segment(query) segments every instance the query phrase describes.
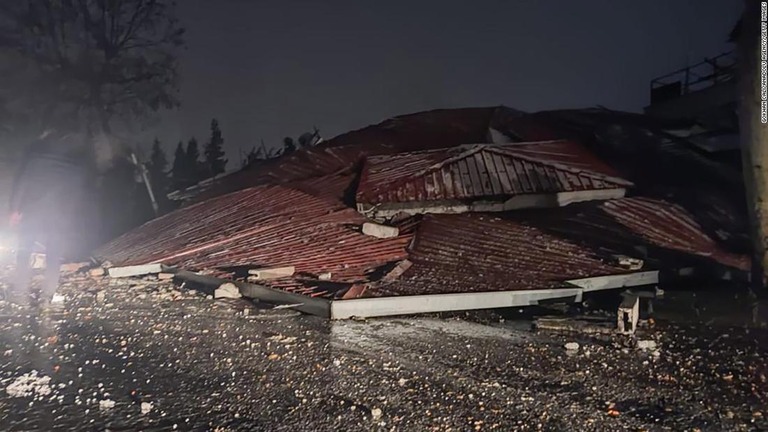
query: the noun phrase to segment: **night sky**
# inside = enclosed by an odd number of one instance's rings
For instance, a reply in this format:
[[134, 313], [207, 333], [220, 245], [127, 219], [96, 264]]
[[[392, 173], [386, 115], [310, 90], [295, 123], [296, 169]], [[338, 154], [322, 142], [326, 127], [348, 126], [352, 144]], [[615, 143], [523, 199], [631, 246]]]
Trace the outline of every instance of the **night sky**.
[[160, 128], [147, 133], [159, 136], [170, 150], [179, 139], [194, 135], [205, 142], [211, 117], [219, 118], [232, 162], [240, 148], [246, 150], [263, 139], [270, 145], [277, 145], [285, 135], [296, 136], [316, 125], [325, 139], [396, 115], [435, 108], [505, 105], [524, 110], [586, 107], [598, 105], [639, 112], [648, 101], [649, 79], [728, 50], [727, 37], [741, 10], [741, 2], [732, 0], [554, 1], [435, 1], [317, 1], [181, 0], [178, 12], [187, 30], [187, 47], [181, 56], [181, 110], [164, 116]]

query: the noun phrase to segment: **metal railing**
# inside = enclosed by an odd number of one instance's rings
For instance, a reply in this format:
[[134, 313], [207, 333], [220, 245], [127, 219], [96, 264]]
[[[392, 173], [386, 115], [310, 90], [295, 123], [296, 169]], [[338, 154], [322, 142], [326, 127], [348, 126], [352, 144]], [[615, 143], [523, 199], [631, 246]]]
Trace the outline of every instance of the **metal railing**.
[[702, 62], [681, 69], [656, 78], [651, 81], [651, 103], [660, 102], [698, 91], [726, 82], [734, 81], [737, 61], [734, 50], [711, 58], [706, 58]]

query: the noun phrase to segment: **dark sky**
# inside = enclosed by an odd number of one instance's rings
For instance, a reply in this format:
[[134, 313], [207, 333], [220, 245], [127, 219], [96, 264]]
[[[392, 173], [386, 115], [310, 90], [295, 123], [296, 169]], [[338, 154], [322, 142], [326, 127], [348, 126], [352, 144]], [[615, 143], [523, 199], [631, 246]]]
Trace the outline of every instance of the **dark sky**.
[[730, 49], [725, 41], [740, 12], [741, 2], [730, 0], [625, 0], [533, 1], [494, 0], [460, 1], [433, 0], [267, 1], [245, 0], [179, 0], [179, 15], [187, 29], [187, 48], [182, 54], [182, 109], [166, 116], [157, 133], [167, 146], [193, 135], [205, 142], [211, 117], [219, 118], [232, 161], [239, 148], [247, 149], [263, 138], [269, 145], [317, 126], [325, 138], [400, 114], [436, 108], [503, 104], [524, 110], [582, 107], [598, 105], [638, 112], [648, 101], [649, 79]]

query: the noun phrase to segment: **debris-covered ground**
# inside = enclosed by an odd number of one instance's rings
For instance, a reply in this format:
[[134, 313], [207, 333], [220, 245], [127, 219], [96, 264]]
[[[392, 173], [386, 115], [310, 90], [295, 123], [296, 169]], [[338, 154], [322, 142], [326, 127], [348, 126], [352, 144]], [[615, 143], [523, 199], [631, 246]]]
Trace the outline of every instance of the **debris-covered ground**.
[[659, 322], [639, 335], [643, 349], [614, 336], [571, 336], [531, 331], [527, 322], [504, 320], [493, 314], [474, 314], [464, 318], [398, 318], [333, 323], [287, 310], [257, 309], [242, 300], [215, 301], [202, 294], [174, 288], [168, 281], [111, 280], [83, 276], [69, 278], [60, 291], [66, 298], [63, 310], [45, 315], [19, 311], [4, 304], [0, 311], [0, 430], [94, 430], [343, 431], [592, 430], [766, 430], [768, 426], [768, 334], [765, 330], [725, 327], [680, 326]]

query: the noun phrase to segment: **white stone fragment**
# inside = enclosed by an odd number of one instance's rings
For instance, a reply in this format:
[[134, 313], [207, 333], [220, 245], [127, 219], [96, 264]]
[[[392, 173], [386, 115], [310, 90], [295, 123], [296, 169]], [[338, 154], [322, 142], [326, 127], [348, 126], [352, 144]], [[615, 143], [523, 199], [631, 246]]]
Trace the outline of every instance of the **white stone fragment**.
[[637, 343], [637, 348], [641, 350], [655, 350], [657, 346], [656, 342], [652, 340], [638, 340]]
[[580, 347], [580, 345], [576, 342], [569, 342], [564, 345], [565, 349], [569, 351], [575, 351], [579, 349]]
[[392, 227], [384, 225], [369, 222], [365, 222], [362, 227], [362, 233], [366, 235], [371, 236], [378, 238], [391, 238], [399, 236], [399, 229], [396, 227]]
[[37, 371], [34, 370], [19, 377], [6, 387], [6, 392], [12, 397], [46, 396], [51, 394], [52, 392], [50, 385], [51, 378], [43, 375], [38, 375]]
[[239, 290], [237, 286], [232, 283], [228, 282], [221, 285], [215, 290], [214, 294], [214, 298], [218, 299], [219, 298], [232, 298], [237, 299], [243, 297]]

